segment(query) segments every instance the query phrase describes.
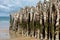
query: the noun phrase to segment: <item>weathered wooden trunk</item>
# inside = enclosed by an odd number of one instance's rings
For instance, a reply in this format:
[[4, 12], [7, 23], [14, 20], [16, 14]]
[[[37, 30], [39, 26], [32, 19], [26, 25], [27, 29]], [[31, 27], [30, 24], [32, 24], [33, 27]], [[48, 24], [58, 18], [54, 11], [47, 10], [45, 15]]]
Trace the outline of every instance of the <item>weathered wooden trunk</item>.
[[[10, 25], [9, 30], [15, 31], [17, 34], [17, 32], [21, 34], [23, 36], [27, 36], [34, 37], [40, 40], [42, 39], [43, 40], [59, 40], [60, 34], [60, 10], [58, 8], [58, 4], [59, 3], [55, 4], [57, 2], [49, 2], [49, 5], [46, 4], [46, 0], [43, 5], [40, 1], [36, 7], [27, 7], [21, 10], [19, 10], [21, 11], [14, 14], [11, 14], [10, 17]], [[50, 1], [51, 1], [52, 0], [50, 0]], [[48, 7], [47, 8], [47, 6], [48, 6]]]

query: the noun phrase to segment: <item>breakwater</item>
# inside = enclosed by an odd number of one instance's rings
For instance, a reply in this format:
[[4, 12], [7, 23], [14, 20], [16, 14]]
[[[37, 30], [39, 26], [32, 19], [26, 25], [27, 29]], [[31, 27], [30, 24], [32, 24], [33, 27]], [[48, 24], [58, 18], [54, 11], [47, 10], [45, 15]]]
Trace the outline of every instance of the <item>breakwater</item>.
[[48, 1], [50, 2], [44, 1], [43, 5], [40, 1], [39, 1], [35, 7], [34, 6], [30, 7], [26, 6], [25, 8], [21, 8], [21, 10], [17, 12], [10, 15], [10, 25], [9, 30], [11, 30], [17, 32], [19, 32], [23, 37], [23, 35], [33, 37], [40, 39], [41, 39], [44, 40], [42, 39], [47, 40], [59, 40], [60, 34], [60, 16], [59, 18], [60, 14], [59, 4], [60, 2], [56, 1], [52, 2], [54, 1]]

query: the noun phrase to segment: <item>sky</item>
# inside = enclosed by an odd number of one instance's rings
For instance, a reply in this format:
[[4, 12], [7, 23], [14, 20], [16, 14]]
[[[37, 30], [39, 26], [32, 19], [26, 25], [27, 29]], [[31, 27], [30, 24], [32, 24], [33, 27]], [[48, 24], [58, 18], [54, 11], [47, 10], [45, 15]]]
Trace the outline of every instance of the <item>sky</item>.
[[[22, 8], [26, 6], [35, 6], [40, 0], [0, 0], [0, 16], [9, 16], [10, 13], [15, 12], [19, 10], [21, 9], [19, 8]], [[43, 0], [40, 1], [44, 2], [43, 1]]]

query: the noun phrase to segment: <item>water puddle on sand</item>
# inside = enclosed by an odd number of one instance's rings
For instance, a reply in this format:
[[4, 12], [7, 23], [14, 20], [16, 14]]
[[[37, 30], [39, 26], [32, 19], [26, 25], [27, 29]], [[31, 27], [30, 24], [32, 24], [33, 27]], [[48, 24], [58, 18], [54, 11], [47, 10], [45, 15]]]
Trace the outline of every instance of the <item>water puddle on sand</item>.
[[0, 40], [26, 40], [24, 39], [29, 40], [37, 40], [37, 39], [29, 37], [23, 36], [22, 35], [15, 32], [11, 31], [0, 30]]
[[0, 40], [8, 40], [13, 39], [18, 37], [20, 35], [17, 35], [13, 32], [9, 32], [9, 30], [0, 30]]
[[3, 40], [10, 39], [9, 32], [4, 30], [0, 30], [0, 40]]

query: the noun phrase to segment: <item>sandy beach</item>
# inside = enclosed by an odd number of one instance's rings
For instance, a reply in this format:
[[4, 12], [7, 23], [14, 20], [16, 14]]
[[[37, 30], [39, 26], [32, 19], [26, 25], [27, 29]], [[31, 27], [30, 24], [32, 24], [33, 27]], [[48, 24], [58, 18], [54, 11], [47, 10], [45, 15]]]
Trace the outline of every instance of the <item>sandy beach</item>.
[[[5, 29], [1, 29], [0, 32], [0, 40], [38, 40], [35, 38], [30, 37], [20, 36], [19, 37], [17, 36], [12, 34], [12, 36], [9, 32], [9, 30]], [[14, 36], [14, 37], [13, 38], [13, 36]], [[15, 38], [15, 36], [16, 36], [16, 37]]]
[[0, 29], [0, 40], [8, 40], [10, 38], [9, 35], [9, 31], [6, 29]]
[[37, 40], [37, 39], [29, 37], [17, 37], [19, 38], [9, 39], [10, 40]]
[[9, 21], [0, 21], [0, 40], [38, 40], [35, 38], [27, 37], [19, 35], [16, 35], [14, 32], [10, 33], [9, 30]]

